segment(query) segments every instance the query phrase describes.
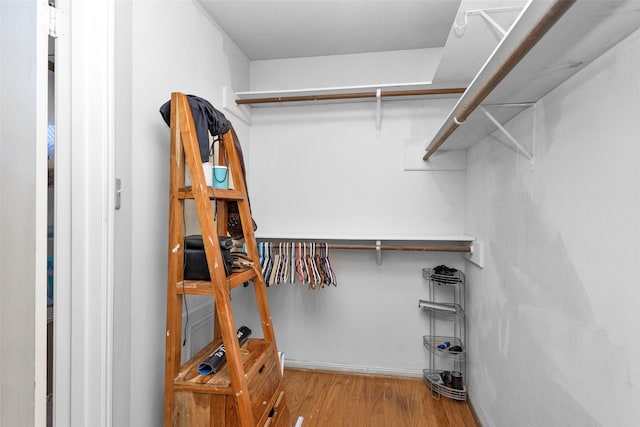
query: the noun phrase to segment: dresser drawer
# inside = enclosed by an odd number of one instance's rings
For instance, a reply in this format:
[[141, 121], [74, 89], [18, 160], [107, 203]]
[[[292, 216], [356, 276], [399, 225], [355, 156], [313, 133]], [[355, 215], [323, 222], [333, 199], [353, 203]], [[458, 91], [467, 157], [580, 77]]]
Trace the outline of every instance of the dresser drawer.
[[275, 357], [267, 352], [256, 365], [256, 370], [248, 380], [249, 395], [251, 398], [252, 410], [256, 421], [261, 419], [264, 415], [270, 411], [274, 402], [275, 393], [280, 383], [280, 374], [275, 361]]

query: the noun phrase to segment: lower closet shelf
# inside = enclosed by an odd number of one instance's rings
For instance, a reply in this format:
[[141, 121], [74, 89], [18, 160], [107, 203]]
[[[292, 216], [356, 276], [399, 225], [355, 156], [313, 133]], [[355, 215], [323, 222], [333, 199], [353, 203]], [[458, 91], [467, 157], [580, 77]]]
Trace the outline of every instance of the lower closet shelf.
[[465, 401], [467, 397], [466, 385], [462, 384], [462, 389], [458, 389], [445, 385], [440, 375], [445, 371], [440, 370], [424, 369], [423, 372], [424, 380], [426, 384], [431, 390], [433, 392], [446, 397], [456, 400]]

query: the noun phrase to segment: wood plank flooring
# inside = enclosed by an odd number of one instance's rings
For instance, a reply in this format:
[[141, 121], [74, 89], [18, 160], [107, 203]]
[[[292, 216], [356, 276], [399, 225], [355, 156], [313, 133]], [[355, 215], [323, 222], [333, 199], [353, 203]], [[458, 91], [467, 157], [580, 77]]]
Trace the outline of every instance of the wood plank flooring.
[[478, 427], [470, 407], [467, 403], [455, 401], [442, 396], [439, 400], [434, 399], [421, 378], [397, 377], [286, 368], [284, 376], [287, 399], [293, 424], [300, 415], [304, 417], [303, 427], [417, 427], [422, 426], [445, 427]]

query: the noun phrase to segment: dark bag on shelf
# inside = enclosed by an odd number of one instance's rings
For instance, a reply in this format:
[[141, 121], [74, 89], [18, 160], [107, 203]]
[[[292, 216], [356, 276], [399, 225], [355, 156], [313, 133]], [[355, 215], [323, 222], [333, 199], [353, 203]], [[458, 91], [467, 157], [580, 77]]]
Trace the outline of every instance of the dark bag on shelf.
[[[184, 264], [184, 280], [200, 280], [209, 281], [210, 277], [202, 237], [201, 235], [193, 235], [185, 237]], [[227, 237], [219, 237], [219, 243], [226, 275], [230, 275], [232, 270], [233, 260], [230, 250], [233, 244], [232, 240]]]

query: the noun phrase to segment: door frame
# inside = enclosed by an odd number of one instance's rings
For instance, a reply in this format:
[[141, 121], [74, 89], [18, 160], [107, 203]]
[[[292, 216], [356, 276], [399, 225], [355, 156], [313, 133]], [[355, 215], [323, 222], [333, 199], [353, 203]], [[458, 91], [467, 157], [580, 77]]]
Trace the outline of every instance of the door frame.
[[56, 235], [54, 251], [55, 266], [54, 359], [54, 426], [112, 426], [113, 297], [114, 221], [114, 41], [115, 34], [114, 15], [115, 0], [74, 1], [56, 0], [56, 8], [62, 13], [56, 23], [62, 32], [56, 42], [56, 86], [55, 229]]

